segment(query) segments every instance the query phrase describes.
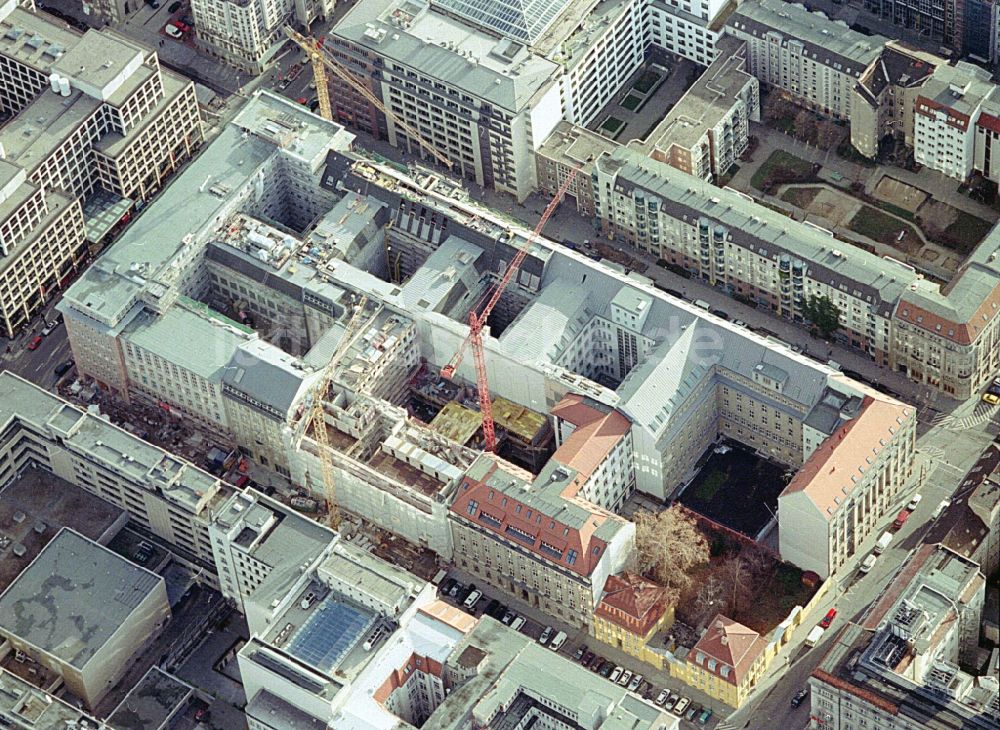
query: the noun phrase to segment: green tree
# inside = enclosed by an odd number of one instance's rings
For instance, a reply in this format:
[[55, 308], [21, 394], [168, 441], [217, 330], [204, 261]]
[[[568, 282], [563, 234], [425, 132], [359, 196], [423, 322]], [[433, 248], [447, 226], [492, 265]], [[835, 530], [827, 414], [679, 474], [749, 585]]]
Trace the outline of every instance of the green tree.
[[807, 320], [813, 324], [824, 338], [828, 337], [839, 328], [840, 310], [829, 297], [812, 295], [803, 308], [803, 314]]

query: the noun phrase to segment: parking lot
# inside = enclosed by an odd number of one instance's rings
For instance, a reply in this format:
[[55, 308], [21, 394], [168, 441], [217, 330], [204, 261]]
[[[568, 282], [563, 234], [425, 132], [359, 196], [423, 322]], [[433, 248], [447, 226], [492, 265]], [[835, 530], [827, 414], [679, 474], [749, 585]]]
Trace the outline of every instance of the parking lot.
[[[553, 622], [538, 611], [453, 569], [438, 588], [441, 599], [477, 617], [489, 615], [506, 624], [514, 626], [519, 618], [524, 622], [516, 630], [550, 648], [560, 632], [567, 636], [558, 651], [571, 661], [582, 663], [585, 658], [587, 668], [616, 683], [641, 697], [682, 717], [681, 726], [686, 728], [713, 727], [731, 712], [730, 708], [673, 678], [665, 671], [661, 671], [630, 656], [615, 647], [598, 642], [583, 629]], [[471, 608], [464, 605], [473, 589], [482, 594]], [[711, 712], [703, 724], [698, 721], [705, 711]], [[546, 639], [543, 643], [540, 638], [548, 631]]]

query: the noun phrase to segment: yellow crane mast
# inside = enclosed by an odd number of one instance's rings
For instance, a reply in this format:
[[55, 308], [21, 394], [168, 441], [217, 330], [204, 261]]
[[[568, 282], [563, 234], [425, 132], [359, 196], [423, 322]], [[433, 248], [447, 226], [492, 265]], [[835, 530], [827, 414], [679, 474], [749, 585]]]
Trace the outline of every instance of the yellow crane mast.
[[[447, 168], [452, 169], [452, 161], [425, 138], [411, 125], [391, 111], [346, 67], [339, 62], [314, 39], [300, 34], [288, 25], [284, 29], [287, 36], [302, 48], [308, 55], [312, 63], [317, 88], [320, 114], [326, 119], [333, 120], [326, 83], [326, 67], [348, 84], [385, 115], [390, 118]], [[324, 95], [326, 99], [325, 111], [323, 104]], [[320, 93], [321, 85], [325, 91]]]
[[318, 445], [318, 456], [320, 461], [328, 512], [328, 521], [331, 528], [338, 529], [341, 519], [336, 493], [336, 484], [332, 459], [330, 454], [331, 446], [324, 415], [324, 403], [339, 362], [347, 352], [366, 320], [364, 314], [368, 299], [363, 295], [358, 302], [336, 349], [311, 394], [311, 404], [309, 416], [314, 438]]

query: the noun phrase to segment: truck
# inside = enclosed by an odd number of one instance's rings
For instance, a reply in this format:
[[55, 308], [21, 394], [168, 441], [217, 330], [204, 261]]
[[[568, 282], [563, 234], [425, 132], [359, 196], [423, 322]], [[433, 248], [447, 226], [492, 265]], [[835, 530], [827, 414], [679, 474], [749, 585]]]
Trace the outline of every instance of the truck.
[[903, 527], [903, 526], [909, 518], [911, 513], [908, 509], [904, 509], [899, 512], [896, 518], [893, 523], [893, 528], [898, 530]]
[[885, 531], [880, 537], [874, 547], [873, 552], [876, 555], [880, 555], [890, 544], [893, 536], [891, 532]]
[[805, 645], [810, 648], [814, 648], [826, 631], [820, 626], [814, 626], [807, 636], [805, 641]]

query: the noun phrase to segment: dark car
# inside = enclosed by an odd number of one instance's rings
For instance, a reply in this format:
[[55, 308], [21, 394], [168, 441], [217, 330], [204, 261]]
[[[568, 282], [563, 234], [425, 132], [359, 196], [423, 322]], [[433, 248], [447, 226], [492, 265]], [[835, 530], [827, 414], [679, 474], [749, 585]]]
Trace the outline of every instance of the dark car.
[[60, 376], [60, 377], [70, 370], [73, 366], [73, 360], [68, 360], [56, 366], [54, 370], [56, 376]]
[[171, 4], [168, 8], [168, 13], [175, 13], [181, 8], [182, 4], [181, 0], [177, 0]]
[[476, 588], [474, 584], [470, 583], [469, 585], [462, 588], [460, 590], [457, 597], [457, 603], [463, 603], [468, 597]]
[[594, 661], [594, 652], [590, 651], [585, 651], [582, 658], [579, 663], [586, 667], [589, 667], [591, 662]]
[[486, 609], [484, 611], [485, 615], [493, 616], [497, 609], [500, 605], [500, 602], [496, 599], [491, 599], [487, 605]]
[[808, 695], [808, 689], [802, 689], [796, 693], [790, 701], [791, 707], [795, 708], [799, 707]]
[[663, 291], [668, 294], [674, 297], [681, 299], [685, 299], [684, 294], [678, 291], [664, 287]]
[[596, 672], [600, 667], [604, 660], [601, 656], [595, 654], [592, 658], [587, 665], [590, 670]]
[[729, 320], [729, 315], [721, 309], [715, 309], [711, 311], [715, 316], [719, 317], [725, 320]]
[[615, 665], [610, 662], [605, 661], [598, 667], [597, 673], [601, 676], [605, 678], [609, 677]]
[[443, 595], [448, 595], [457, 582], [454, 578], [450, 578], [441, 586], [440, 593]]

